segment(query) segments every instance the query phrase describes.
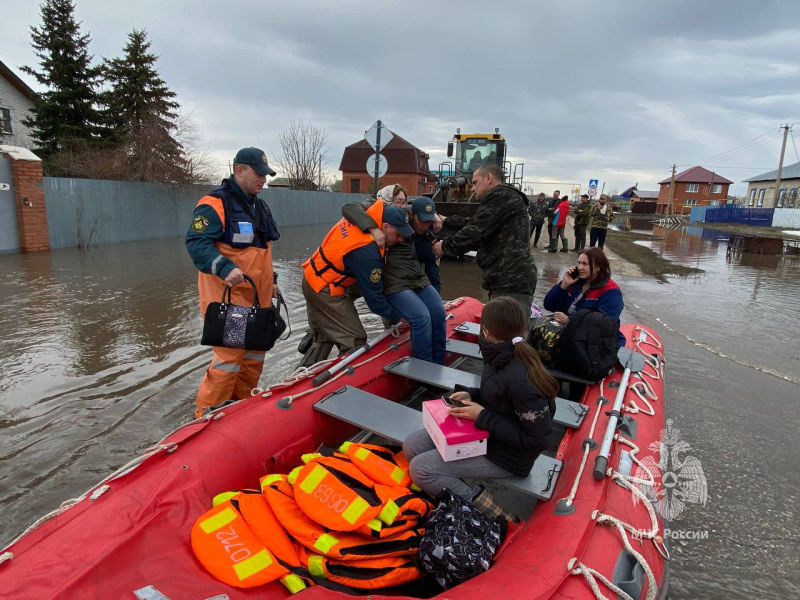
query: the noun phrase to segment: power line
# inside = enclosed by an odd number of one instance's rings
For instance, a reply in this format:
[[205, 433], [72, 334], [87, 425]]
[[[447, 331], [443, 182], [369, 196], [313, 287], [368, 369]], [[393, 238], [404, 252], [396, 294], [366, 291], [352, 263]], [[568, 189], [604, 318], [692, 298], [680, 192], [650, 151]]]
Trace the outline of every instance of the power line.
[[792, 141], [793, 146], [798, 162], [800, 162], [800, 155], [798, 155], [798, 152], [796, 146], [795, 141], [793, 137], [793, 132], [794, 131], [790, 130], [790, 134]]
[[718, 160], [722, 157], [726, 155], [739, 149], [749, 145], [761, 139], [769, 136], [773, 136], [781, 133], [778, 131], [770, 130], [745, 143], [723, 152], [711, 155], [701, 159], [699, 162], [705, 162], [714, 160]]

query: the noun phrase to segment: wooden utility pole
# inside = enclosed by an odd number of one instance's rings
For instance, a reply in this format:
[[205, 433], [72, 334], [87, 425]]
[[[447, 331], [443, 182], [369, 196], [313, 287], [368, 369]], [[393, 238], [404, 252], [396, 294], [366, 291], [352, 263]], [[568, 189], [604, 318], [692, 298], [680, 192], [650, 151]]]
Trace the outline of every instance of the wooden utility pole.
[[672, 172], [668, 200], [666, 211], [666, 215], [671, 215], [672, 206], [674, 195], [674, 190], [676, 171], [676, 165], [673, 163]]
[[714, 184], [715, 172], [712, 172], [712, 173], [709, 186], [708, 199], [708, 205], [711, 205]]
[[782, 145], [777, 173], [776, 186], [776, 190], [774, 200], [774, 207], [777, 207], [780, 197], [780, 189], [782, 169], [787, 138], [790, 127], [788, 123], [782, 127], [781, 127], [784, 131]]

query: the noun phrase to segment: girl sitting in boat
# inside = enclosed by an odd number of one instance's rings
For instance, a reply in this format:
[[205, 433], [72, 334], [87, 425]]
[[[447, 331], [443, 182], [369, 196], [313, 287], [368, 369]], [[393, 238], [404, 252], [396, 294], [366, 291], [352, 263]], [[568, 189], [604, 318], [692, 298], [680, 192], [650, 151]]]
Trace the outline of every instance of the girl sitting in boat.
[[450, 398], [464, 405], [449, 411], [452, 416], [473, 421], [476, 427], [489, 432], [487, 455], [445, 462], [425, 429], [414, 432], [403, 443], [404, 454], [410, 462], [410, 473], [414, 482], [434, 498], [445, 488], [472, 503], [485, 514], [493, 518], [502, 517], [510, 521], [519, 521], [517, 517], [499, 505], [486, 489], [465, 483], [462, 478], [481, 479], [528, 475], [537, 457], [545, 448], [554, 412], [558, 383], [543, 366], [537, 352], [523, 340], [528, 319], [518, 303], [510, 297], [501, 297], [488, 302], [482, 310], [480, 348], [485, 363], [479, 388], [470, 388], [455, 392]]

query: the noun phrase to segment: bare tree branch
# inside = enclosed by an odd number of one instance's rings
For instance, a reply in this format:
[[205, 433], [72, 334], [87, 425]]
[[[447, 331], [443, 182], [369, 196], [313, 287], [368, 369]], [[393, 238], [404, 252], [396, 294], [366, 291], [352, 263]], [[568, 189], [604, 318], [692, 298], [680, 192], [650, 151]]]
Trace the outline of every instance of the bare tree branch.
[[327, 134], [325, 130], [301, 121], [297, 122], [292, 121], [288, 129], [280, 133], [278, 137], [281, 153], [275, 160], [279, 177], [285, 177], [288, 181], [290, 189], [301, 190], [315, 190], [319, 188], [323, 178], [322, 171], [328, 149], [325, 145]]

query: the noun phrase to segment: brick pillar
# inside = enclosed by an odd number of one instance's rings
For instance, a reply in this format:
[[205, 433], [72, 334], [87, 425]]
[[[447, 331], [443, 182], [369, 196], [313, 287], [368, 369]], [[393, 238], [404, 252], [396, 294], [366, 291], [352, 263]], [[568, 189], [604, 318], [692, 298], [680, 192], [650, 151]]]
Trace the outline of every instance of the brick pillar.
[[43, 250], [49, 250], [49, 237], [42, 175], [41, 160], [32, 153], [21, 148], [12, 150], [6, 147], [7, 152], [3, 154], [11, 159], [11, 165], [14, 191], [15, 195], [20, 248], [21, 252], [31, 252]]

